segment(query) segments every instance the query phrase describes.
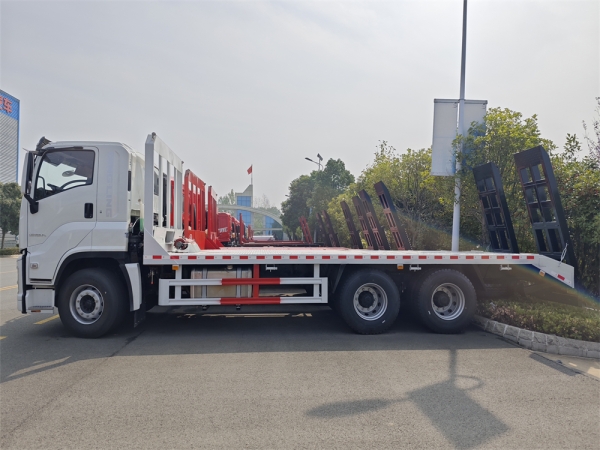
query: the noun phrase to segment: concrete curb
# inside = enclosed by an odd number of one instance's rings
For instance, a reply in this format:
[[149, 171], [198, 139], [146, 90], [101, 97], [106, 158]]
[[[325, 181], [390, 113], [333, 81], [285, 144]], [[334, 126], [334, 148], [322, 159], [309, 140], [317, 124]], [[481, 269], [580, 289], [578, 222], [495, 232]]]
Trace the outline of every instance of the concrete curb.
[[498, 335], [523, 347], [531, 350], [545, 352], [554, 354], [592, 358], [600, 360], [600, 343], [570, 339], [542, 333], [530, 331], [501, 323], [476, 315], [473, 322], [479, 327], [488, 332]]

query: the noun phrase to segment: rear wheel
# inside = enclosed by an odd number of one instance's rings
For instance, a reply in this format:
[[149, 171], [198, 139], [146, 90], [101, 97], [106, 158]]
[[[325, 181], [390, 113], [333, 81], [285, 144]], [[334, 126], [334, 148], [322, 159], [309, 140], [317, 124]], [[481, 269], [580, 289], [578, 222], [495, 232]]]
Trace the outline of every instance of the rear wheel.
[[105, 269], [84, 269], [72, 274], [59, 290], [57, 305], [62, 323], [68, 330], [77, 336], [87, 338], [95, 338], [100, 337], [114, 329], [122, 322], [127, 312], [127, 298], [125, 289], [119, 277]]
[[444, 269], [433, 272], [423, 279], [417, 289], [416, 308], [423, 324], [434, 332], [443, 333], [460, 333], [468, 326], [472, 319], [476, 308], [476, 292], [471, 282], [463, 273], [449, 269]]
[[398, 315], [400, 304], [400, 296], [398, 288], [391, 278], [383, 272], [372, 269], [364, 269], [350, 274], [342, 281], [336, 304], [336, 308], [348, 326], [356, 332], [362, 334], [378, 334], [387, 330], [394, 322]]

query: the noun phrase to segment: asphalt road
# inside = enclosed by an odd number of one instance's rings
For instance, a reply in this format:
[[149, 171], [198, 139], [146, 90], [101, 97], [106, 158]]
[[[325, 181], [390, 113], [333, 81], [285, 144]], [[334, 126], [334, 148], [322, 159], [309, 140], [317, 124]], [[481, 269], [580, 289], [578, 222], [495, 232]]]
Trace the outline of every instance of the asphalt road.
[[241, 315], [224, 314], [212, 309], [204, 317], [193, 310], [172, 310], [164, 314], [150, 313], [145, 324], [94, 341], [70, 337], [54, 315], [23, 316], [16, 310], [15, 259], [0, 258], [0, 441], [1, 449], [208, 448], [340, 448], [489, 448], [600, 449], [600, 381], [473, 328], [462, 335], [433, 335], [407, 319], [400, 320], [387, 335], [361, 336], [351, 333], [334, 313], [325, 308], [243, 310]]

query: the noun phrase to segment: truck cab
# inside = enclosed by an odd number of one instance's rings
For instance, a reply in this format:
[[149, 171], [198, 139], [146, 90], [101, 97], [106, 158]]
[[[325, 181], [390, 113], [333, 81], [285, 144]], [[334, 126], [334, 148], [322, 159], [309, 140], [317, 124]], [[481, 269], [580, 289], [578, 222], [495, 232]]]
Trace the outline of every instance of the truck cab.
[[115, 265], [125, 261], [128, 249], [128, 238], [132, 221], [139, 219], [143, 209], [143, 186], [144, 164], [143, 157], [124, 144], [113, 142], [50, 142], [42, 138], [35, 151], [28, 153], [24, 164], [21, 189], [23, 194], [20, 215], [21, 256], [19, 260], [19, 306], [22, 312], [39, 311], [53, 312], [55, 303], [55, 288], [59, 279], [75, 267], [85, 266], [93, 258], [113, 259]]

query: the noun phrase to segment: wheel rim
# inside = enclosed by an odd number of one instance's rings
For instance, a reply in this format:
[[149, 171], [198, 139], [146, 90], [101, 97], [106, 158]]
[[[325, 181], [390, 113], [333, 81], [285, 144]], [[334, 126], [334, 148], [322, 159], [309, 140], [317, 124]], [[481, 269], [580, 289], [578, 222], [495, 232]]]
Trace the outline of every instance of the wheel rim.
[[377, 284], [368, 283], [361, 286], [356, 290], [353, 301], [354, 309], [361, 319], [372, 321], [379, 319], [384, 314], [387, 309], [388, 301], [387, 295], [383, 289]]
[[73, 291], [70, 298], [70, 311], [73, 318], [82, 324], [89, 325], [94, 323], [99, 320], [103, 312], [104, 306], [103, 296], [99, 290], [93, 286], [89, 285], [82, 285]]
[[441, 320], [453, 320], [460, 316], [463, 312], [465, 307], [465, 296], [462, 290], [456, 285], [449, 283], [444, 283], [437, 287], [432, 294], [431, 299], [431, 305], [434, 312]]

